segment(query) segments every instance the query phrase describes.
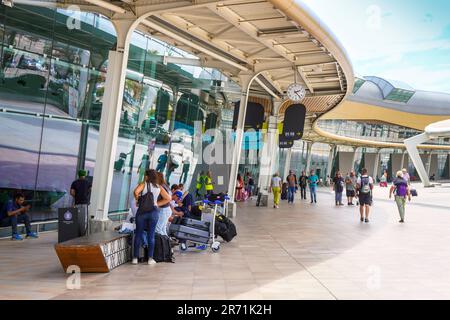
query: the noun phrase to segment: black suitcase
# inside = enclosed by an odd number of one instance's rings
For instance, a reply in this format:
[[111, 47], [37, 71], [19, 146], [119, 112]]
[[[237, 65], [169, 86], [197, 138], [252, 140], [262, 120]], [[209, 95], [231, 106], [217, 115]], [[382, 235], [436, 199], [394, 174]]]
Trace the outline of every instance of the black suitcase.
[[195, 242], [197, 243], [208, 244], [210, 235], [209, 231], [205, 231], [197, 228], [190, 227], [180, 224], [171, 224], [169, 228], [170, 235], [180, 240], [185, 240]]
[[183, 218], [180, 223], [182, 225], [209, 232], [210, 230], [210, 224], [211, 223], [202, 221], [195, 219]]
[[156, 233], [155, 236], [155, 243], [154, 254], [153, 259], [157, 262], [163, 262], [174, 263], [174, 259], [169, 236], [163, 235]]

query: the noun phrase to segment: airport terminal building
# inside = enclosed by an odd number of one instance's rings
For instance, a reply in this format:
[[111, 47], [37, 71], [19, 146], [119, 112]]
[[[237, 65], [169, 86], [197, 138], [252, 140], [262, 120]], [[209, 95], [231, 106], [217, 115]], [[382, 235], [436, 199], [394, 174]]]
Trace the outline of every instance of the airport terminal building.
[[[179, 0], [163, 1], [58, 1], [13, 1], [15, 6], [0, 5], [0, 202], [5, 202], [16, 190], [22, 190], [31, 202], [34, 221], [54, 220], [58, 208], [70, 205], [69, 188], [79, 169], [86, 169], [93, 180], [91, 214], [101, 221], [129, 210], [131, 191], [142, 178], [144, 167], [157, 167], [157, 158], [167, 150], [178, 166], [169, 178], [170, 183], [178, 183], [185, 163], [188, 171], [186, 182], [192, 189], [200, 171], [211, 169], [215, 177], [216, 190], [234, 194], [237, 173], [251, 172], [262, 192], [267, 189], [268, 177], [277, 171], [284, 177], [291, 168], [299, 172], [313, 169], [323, 179], [339, 170], [345, 173], [365, 167], [376, 178], [386, 169], [390, 178], [402, 167], [407, 167], [413, 179], [420, 179], [405, 150], [403, 140], [422, 133], [428, 125], [450, 118], [450, 94], [417, 91], [404, 84], [372, 76], [356, 77], [343, 47], [310, 11], [292, 1], [271, 0], [183, 1]], [[421, 146], [421, 153], [428, 175], [435, 175], [436, 180], [450, 180], [450, 142], [448, 138], [440, 138]], [[207, 165], [193, 152], [195, 139], [199, 137], [202, 150], [215, 139], [205, 132], [213, 128], [225, 133], [234, 143], [228, 151], [233, 161], [224, 166]], [[281, 142], [287, 113], [294, 102], [286, 98], [288, 87], [294, 83], [300, 84], [306, 92], [301, 104], [306, 109], [302, 138]], [[251, 133], [247, 132], [247, 120], [253, 112], [260, 115]], [[262, 154], [273, 155], [264, 174], [260, 169]]]

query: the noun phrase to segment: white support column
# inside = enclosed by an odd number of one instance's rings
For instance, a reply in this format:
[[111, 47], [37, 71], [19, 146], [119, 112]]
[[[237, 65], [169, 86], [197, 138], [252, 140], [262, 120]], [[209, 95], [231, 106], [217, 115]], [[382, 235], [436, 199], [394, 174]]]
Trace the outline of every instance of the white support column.
[[105, 85], [104, 97], [101, 116], [99, 136], [96, 155], [96, 159], [92, 190], [92, 195], [91, 204], [89, 208], [90, 214], [94, 216], [96, 221], [107, 221], [113, 176], [113, 169], [116, 152], [121, 113], [124, 88], [127, 66], [130, 40], [133, 28], [133, 24], [134, 20], [119, 20], [113, 22], [116, 27], [117, 35], [117, 47], [115, 51], [111, 50], [108, 57], [108, 68]]
[[247, 108], [248, 96], [251, 83], [254, 77], [254, 74], [242, 73], [239, 76], [241, 89], [240, 104], [237, 124], [236, 131], [236, 136], [233, 151], [228, 192], [228, 194], [232, 202], [234, 202], [235, 196], [236, 181], [238, 173], [239, 165], [241, 154], [244, 129], [246, 112]]
[[404, 142], [407, 149], [410, 157], [420, 177], [422, 182], [425, 187], [431, 187], [432, 185], [430, 182], [429, 177], [420, 156], [417, 146], [421, 144], [430, 140], [429, 136], [425, 133], [413, 137], [405, 140]]
[[331, 177], [332, 169], [335, 156], [337, 148], [337, 146], [335, 145], [330, 145], [330, 150], [328, 159], [327, 170], [326, 175]]
[[408, 155], [407, 151], [404, 151], [401, 162], [400, 170], [401, 169], [405, 168], [405, 160], [407, 159]]
[[[261, 155], [260, 163], [261, 163], [259, 175], [259, 187], [262, 194], [267, 194], [267, 189], [269, 185], [271, 176], [275, 173], [274, 166], [276, 159], [278, 144], [277, 146], [278, 140], [278, 131], [277, 127], [278, 123], [277, 113], [274, 112], [275, 116], [270, 116], [268, 122], [268, 129], [266, 134], [265, 141]], [[281, 102], [274, 102], [274, 110], [278, 110], [277, 104], [281, 105]]]
[[308, 142], [307, 145], [307, 150], [306, 167], [306, 174], [309, 175], [311, 168], [312, 152], [312, 148], [313, 144], [312, 142]]
[[375, 157], [373, 172], [373, 179], [376, 181], [378, 174], [380, 164], [380, 160], [381, 148], [377, 153]]
[[358, 147], [355, 147], [354, 150], [352, 161], [351, 166], [351, 170], [353, 171], [355, 170], [355, 166], [357, 155]]
[[430, 173], [431, 167], [432, 155], [432, 151], [430, 151], [428, 155], [426, 167], [427, 175], [429, 178], [431, 175], [431, 171]]
[[287, 152], [285, 162], [284, 170], [282, 179], [285, 180], [286, 178], [289, 174], [291, 162], [292, 154], [292, 147], [287, 150]]

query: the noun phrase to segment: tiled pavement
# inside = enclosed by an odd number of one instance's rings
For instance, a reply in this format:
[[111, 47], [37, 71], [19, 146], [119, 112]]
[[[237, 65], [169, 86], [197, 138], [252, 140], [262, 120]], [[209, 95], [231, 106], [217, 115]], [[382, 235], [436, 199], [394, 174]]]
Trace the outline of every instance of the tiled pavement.
[[333, 207], [333, 195], [326, 189], [319, 192], [319, 204], [314, 205], [298, 200], [295, 205], [282, 204], [280, 209], [258, 208], [252, 203], [240, 204], [236, 220], [239, 236], [229, 244], [223, 244], [220, 253], [215, 254], [210, 251], [181, 253], [176, 252], [176, 264], [140, 265], [124, 265], [107, 274], [81, 274], [81, 290], [66, 290], [67, 275], [63, 273], [53, 248], [57, 238], [56, 233], [42, 235], [39, 240], [28, 240], [20, 243], [7, 240], [0, 240], [0, 299], [450, 299], [450, 189], [444, 187], [419, 191], [421, 197], [407, 208], [407, 224], [399, 225], [395, 204], [386, 200], [386, 190], [376, 190], [372, 219], [370, 224], [359, 223], [357, 209], [353, 207]]

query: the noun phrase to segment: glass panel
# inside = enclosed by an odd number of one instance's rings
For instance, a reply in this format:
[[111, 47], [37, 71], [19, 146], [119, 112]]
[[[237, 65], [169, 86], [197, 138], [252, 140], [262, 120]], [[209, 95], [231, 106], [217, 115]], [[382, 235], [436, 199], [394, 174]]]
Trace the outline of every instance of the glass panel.
[[51, 74], [49, 84], [49, 92], [47, 101], [46, 114], [52, 114], [65, 116], [74, 118], [78, 117], [81, 113], [86, 96], [86, 88], [89, 74], [88, 69], [62, 61], [52, 60]]
[[42, 117], [33, 116], [3, 112], [0, 113], [0, 202], [4, 203], [15, 191], [20, 190], [25, 191], [27, 200], [33, 199], [33, 193], [35, 188], [38, 162], [40, 147], [40, 140], [42, 128]]
[[4, 108], [37, 113], [42, 113], [44, 110], [48, 80], [50, 61], [42, 56], [20, 50], [5, 47], [3, 51], [3, 62], [0, 75], [0, 103]]
[[42, 214], [45, 214], [45, 219], [57, 217], [57, 208], [64, 207], [72, 205], [72, 199], [70, 195], [70, 185], [74, 179], [75, 181], [80, 139], [81, 123], [76, 121], [55, 119], [45, 117], [44, 121], [38, 171], [34, 208]]
[[104, 72], [94, 70], [90, 69], [89, 72], [89, 80], [87, 84], [85, 101], [78, 115], [80, 118], [85, 119], [93, 120], [99, 122], [101, 117], [101, 113], [103, 101], [104, 89], [106, 78], [106, 73]]

